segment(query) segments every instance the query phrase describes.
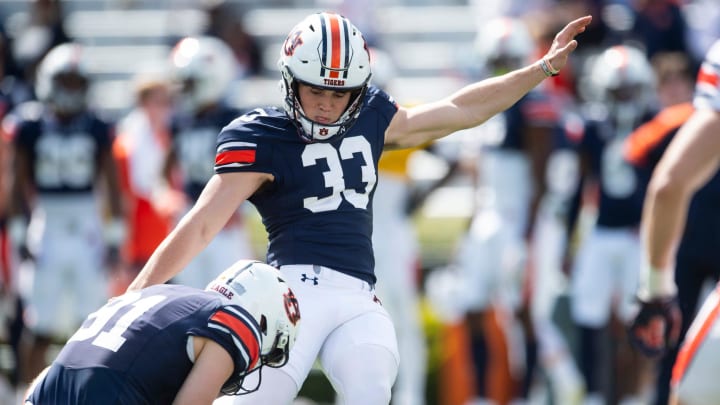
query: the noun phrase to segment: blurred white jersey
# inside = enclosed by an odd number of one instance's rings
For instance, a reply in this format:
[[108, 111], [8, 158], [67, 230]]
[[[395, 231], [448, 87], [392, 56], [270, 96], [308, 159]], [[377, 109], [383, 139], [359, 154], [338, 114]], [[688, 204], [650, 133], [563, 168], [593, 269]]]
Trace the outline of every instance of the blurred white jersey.
[[698, 74], [696, 85], [696, 90], [693, 102], [694, 106], [699, 109], [712, 109], [716, 111], [720, 111], [720, 39], [713, 44], [707, 55], [706, 60], [702, 63], [701, 68]]
[[677, 395], [681, 403], [685, 405], [708, 405], [720, 403], [720, 387], [717, 383], [717, 377], [720, 371], [720, 287], [716, 287], [707, 298], [690, 327], [678, 354], [673, 371], [671, 386]]
[[470, 230], [463, 240], [458, 253], [457, 262], [463, 278], [467, 283], [468, 293], [464, 296], [465, 305], [471, 309], [484, 309], [495, 299], [499, 299], [511, 308], [515, 308], [520, 304], [526, 255], [525, 229], [527, 225], [532, 187], [529, 161], [526, 155], [520, 151], [492, 150], [483, 153], [480, 166], [481, 185], [478, 191], [478, 208], [474, 215]]

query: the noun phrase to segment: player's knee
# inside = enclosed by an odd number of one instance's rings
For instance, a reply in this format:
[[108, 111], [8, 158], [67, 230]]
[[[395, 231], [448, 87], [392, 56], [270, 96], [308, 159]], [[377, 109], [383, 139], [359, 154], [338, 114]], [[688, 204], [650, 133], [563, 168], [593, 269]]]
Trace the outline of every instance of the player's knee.
[[349, 367], [340, 366], [333, 369], [329, 376], [338, 393], [339, 403], [346, 405], [384, 405], [389, 403], [391, 398], [391, 391], [398, 372], [398, 364], [393, 354], [384, 347], [374, 345], [361, 349], [361, 355], [362, 361], [348, 362], [342, 362]]
[[392, 384], [380, 379], [375, 380], [367, 380], [355, 387], [349, 387], [350, 389], [345, 394], [340, 396], [342, 405], [367, 405], [371, 404], [376, 405], [385, 405], [390, 403], [391, 397], [391, 392]]

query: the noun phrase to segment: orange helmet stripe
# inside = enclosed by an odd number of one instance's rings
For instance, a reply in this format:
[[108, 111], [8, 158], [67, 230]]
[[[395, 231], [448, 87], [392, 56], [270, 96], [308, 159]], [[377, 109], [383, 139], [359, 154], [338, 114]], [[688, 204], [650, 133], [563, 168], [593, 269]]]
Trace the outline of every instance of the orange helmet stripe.
[[[339, 69], [342, 50], [341, 44], [340, 23], [337, 15], [330, 15], [330, 21], [331, 45], [332, 45], [331, 54], [330, 67], [333, 69]], [[330, 78], [338, 78], [340, 73], [336, 70], [330, 70]]]

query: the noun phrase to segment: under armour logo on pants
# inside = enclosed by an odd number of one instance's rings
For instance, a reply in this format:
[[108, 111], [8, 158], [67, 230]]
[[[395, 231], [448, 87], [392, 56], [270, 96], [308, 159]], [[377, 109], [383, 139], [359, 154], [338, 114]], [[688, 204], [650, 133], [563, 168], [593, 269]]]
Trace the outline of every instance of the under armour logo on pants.
[[301, 279], [301, 281], [305, 282], [309, 280], [313, 282], [313, 285], [318, 285], [319, 279], [318, 277], [309, 277], [304, 273], [303, 272]]

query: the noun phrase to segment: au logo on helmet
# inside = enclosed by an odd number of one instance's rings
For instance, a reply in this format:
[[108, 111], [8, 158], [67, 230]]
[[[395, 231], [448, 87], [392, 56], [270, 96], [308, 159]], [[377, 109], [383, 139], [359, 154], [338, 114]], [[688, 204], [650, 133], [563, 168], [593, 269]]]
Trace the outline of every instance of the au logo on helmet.
[[289, 290], [283, 295], [284, 301], [284, 305], [288, 318], [293, 325], [297, 324], [301, 317], [300, 315], [299, 304], [297, 299], [291, 290], [287, 289]]
[[297, 47], [303, 44], [302, 37], [301, 39], [302, 30], [296, 31], [287, 38], [284, 45], [284, 52], [286, 56], [292, 56], [294, 53]]

